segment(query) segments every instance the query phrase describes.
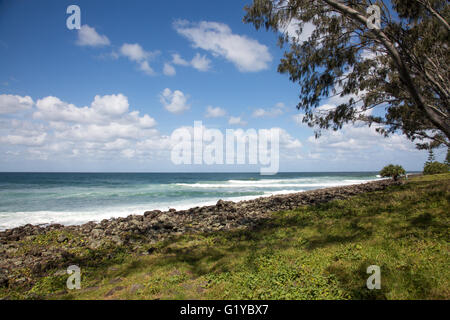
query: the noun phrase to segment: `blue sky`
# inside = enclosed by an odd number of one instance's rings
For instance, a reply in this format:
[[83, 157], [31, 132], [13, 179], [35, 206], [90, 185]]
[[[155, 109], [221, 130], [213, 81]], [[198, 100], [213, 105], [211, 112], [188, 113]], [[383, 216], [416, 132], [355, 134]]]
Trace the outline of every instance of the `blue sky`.
[[[415, 150], [414, 145], [401, 136], [395, 135], [388, 139], [378, 136], [372, 128], [349, 125], [339, 132], [324, 132], [319, 140], [314, 139], [314, 131], [298, 121], [299, 111], [295, 109], [300, 88], [275, 70], [284, 51], [276, 45], [277, 35], [271, 32], [256, 31], [253, 26], [242, 24], [244, 1], [92, 1], [0, 1], [0, 171], [243, 171], [256, 170], [255, 166], [197, 165], [175, 166], [170, 160], [170, 134], [179, 127], [192, 127], [195, 121], [201, 121], [205, 127], [218, 129], [281, 128], [280, 171], [365, 171], [378, 170], [389, 162], [401, 164], [409, 170], [421, 170], [427, 153]], [[66, 26], [66, 8], [73, 3], [81, 8], [81, 30], [69, 30]], [[333, 105], [337, 101], [325, 100], [323, 105]]]

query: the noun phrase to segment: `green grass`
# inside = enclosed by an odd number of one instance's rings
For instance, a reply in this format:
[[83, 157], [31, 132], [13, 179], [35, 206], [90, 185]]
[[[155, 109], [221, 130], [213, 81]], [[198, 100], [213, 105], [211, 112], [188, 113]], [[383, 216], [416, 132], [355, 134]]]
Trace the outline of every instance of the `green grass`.
[[[33, 288], [12, 288], [0, 290], [0, 295], [13, 298], [84, 299], [450, 299], [449, 246], [449, 208], [450, 173], [412, 178], [404, 185], [390, 187], [386, 190], [356, 196], [346, 200], [338, 200], [315, 206], [304, 206], [292, 211], [273, 213], [274, 218], [256, 229], [210, 234], [185, 235], [153, 246], [155, 251], [148, 255], [142, 255], [151, 245], [145, 243], [133, 250], [114, 247], [102, 248], [77, 261], [82, 269], [82, 289], [68, 291], [65, 287], [67, 275], [50, 275], [38, 279]], [[381, 269], [381, 290], [368, 290], [366, 286], [367, 275], [366, 270], [369, 265], [378, 265]]]

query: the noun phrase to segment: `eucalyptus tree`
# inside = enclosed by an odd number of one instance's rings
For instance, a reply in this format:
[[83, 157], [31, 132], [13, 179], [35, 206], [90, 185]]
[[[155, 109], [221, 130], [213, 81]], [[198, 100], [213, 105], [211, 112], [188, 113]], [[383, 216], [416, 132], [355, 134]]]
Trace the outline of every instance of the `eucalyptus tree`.
[[[287, 49], [278, 67], [279, 73], [287, 73], [291, 81], [298, 83], [300, 87], [298, 108], [304, 113], [303, 122], [316, 129], [316, 135], [320, 135], [321, 129], [340, 129], [345, 123], [359, 121], [371, 125], [375, 124], [377, 131], [387, 136], [394, 132], [401, 132], [416, 143], [419, 148], [432, 148], [442, 145], [450, 147], [450, 123], [449, 119], [450, 73], [449, 35], [450, 7], [447, 0], [396, 0], [386, 1], [352, 0], [256, 0], [246, 8], [244, 22], [253, 24], [257, 29], [264, 28], [280, 33], [279, 44]], [[320, 108], [323, 98], [334, 98], [339, 101], [334, 107]]]

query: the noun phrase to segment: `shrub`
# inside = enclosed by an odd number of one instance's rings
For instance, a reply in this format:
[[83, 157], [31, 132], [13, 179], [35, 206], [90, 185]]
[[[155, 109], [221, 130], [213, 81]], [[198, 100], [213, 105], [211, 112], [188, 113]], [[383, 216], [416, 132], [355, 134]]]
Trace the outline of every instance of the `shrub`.
[[427, 162], [424, 167], [423, 173], [426, 175], [436, 174], [443, 173], [447, 173], [449, 170], [449, 166], [446, 164], [435, 161], [433, 162]]
[[384, 167], [380, 172], [380, 176], [383, 177], [390, 177], [394, 179], [394, 180], [398, 180], [401, 176], [406, 174], [406, 173], [402, 166], [390, 164], [390, 165]]

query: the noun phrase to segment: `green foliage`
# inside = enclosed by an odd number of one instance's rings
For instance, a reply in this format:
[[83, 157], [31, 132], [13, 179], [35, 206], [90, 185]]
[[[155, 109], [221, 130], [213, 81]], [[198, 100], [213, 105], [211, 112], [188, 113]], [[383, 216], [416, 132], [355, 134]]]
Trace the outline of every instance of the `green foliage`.
[[[417, 143], [419, 148], [435, 147], [442, 144], [450, 146], [449, 106], [450, 52], [447, 48], [450, 36], [448, 18], [450, 11], [449, 1], [443, 0], [421, 1], [394, 0], [390, 1], [292, 0], [283, 1], [267, 0], [254, 0], [251, 5], [245, 7], [246, 13], [244, 22], [253, 24], [257, 29], [264, 28], [283, 33], [280, 37], [280, 45], [288, 47], [278, 67], [278, 71], [289, 75], [291, 81], [298, 84], [300, 101], [296, 107], [304, 112], [303, 122], [318, 129], [316, 135], [320, 135], [320, 129], [341, 129], [346, 122], [361, 121], [369, 125], [376, 123], [378, 132], [386, 135], [401, 131], [411, 140], [431, 139], [432, 143]], [[375, 3], [381, 8], [381, 29], [370, 29], [367, 25], [367, 7]], [[341, 97], [342, 103], [326, 110], [319, 109], [324, 98]], [[370, 115], [365, 111], [384, 107], [383, 116]], [[305, 31], [314, 29], [309, 37]], [[296, 33], [291, 31], [296, 27]]]
[[426, 164], [427, 163], [431, 163], [435, 161], [435, 158], [434, 153], [432, 148], [429, 149], [429, 154], [427, 160]]
[[427, 162], [424, 167], [423, 173], [426, 175], [437, 174], [446, 173], [449, 171], [449, 167], [447, 164], [438, 162], [436, 161], [432, 161], [434, 162]]
[[398, 178], [406, 174], [406, 173], [402, 166], [390, 164], [390, 165], [385, 166], [380, 172], [380, 175], [383, 177], [389, 177], [395, 179], [393, 180], [398, 180]]

